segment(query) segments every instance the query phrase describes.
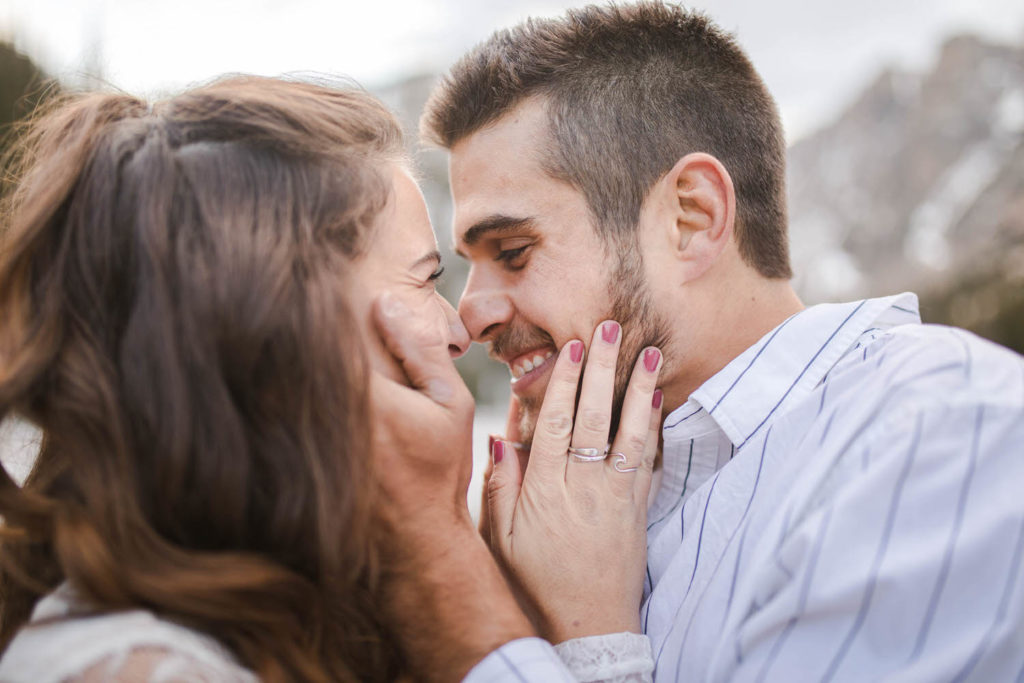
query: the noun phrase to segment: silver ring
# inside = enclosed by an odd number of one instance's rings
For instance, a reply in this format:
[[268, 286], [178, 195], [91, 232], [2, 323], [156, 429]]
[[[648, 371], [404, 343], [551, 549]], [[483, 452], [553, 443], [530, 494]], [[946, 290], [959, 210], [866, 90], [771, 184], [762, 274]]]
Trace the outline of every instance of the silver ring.
[[594, 448], [581, 448], [569, 447], [567, 453], [571, 456], [583, 462], [592, 462], [601, 461], [607, 458], [609, 449], [606, 447], [602, 449]]
[[614, 456], [613, 466], [616, 471], [622, 473], [628, 473], [638, 471], [638, 466], [626, 467], [622, 467], [628, 460], [625, 454], [621, 453], [611, 453], [610, 455]]

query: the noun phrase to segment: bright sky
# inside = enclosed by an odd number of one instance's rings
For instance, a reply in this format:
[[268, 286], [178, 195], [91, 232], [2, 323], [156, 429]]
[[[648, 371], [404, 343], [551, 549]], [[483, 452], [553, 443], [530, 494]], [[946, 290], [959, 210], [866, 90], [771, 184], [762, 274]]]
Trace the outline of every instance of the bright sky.
[[[411, 74], [442, 71], [464, 50], [496, 29], [531, 15], [556, 15], [568, 7], [587, 3], [552, 0], [358, 0], [0, 0], [0, 31], [55, 74], [72, 82], [99, 67], [106, 81], [131, 92], [150, 94], [171, 90], [229, 71], [272, 75], [292, 71], [315, 71], [349, 75], [371, 88]], [[1011, 0], [708, 0], [698, 5], [739, 38], [778, 99], [790, 139], [795, 139], [825, 122], [886, 64], [921, 68], [928, 64], [945, 35], [971, 29], [1005, 42], [1024, 42], [1024, 1]]]

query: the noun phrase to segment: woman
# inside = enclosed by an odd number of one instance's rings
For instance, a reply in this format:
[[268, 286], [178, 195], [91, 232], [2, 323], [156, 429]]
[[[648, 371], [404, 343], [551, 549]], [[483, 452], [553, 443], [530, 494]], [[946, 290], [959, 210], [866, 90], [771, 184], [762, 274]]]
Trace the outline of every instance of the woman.
[[[36, 609], [35, 622], [88, 613], [59, 627], [27, 629], [9, 648], [0, 671], [3, 680], [105, 679], [112, 665], [131, 681], [176, 666], [178, 679], [391, 680], [400, 660], [377, 609], [378, 543], [371, 532], [374, 501], [365, 388], [369, 367], [358, 330], [371, 293], [356, 298], [365, 276], [397, 291], [444, 326], [456, 353], [468, 342], [454, 312], [432, 289], [438, 266], [433, 236], [424, 215], [393, 215], [394, 198], [416, 190], [403, 171], [400, 126], [381, 104], [362, 92], [268, 79], [235, 77], [153, 105], [124, 95], [88, 95], [60, 105], [36, 122], [21, 149], [22, 177], [4, 212], [5, 233], [0, 268], [0, 417], [16, 411], [38, 425], [45, 435], [39, 462], [23, 490], [0, 472], [0, 512], [3, 516], [3, 639], [8, 641]], [[405, 248], [417, 249], [417, 262], [373, 270]], [[374, 232], [403, 228], [403, 240]]]
[[[371, 305], [387, 290], [392, 309], [408, 311], [448, 355], [462, 354], [469, 340], [454, 310], [434, 290], [440, 259], [419, 190], [406, 172], [398, 123], [380, 103], [362, 92], [264, 78], [232, 78], [151, 105], [124, 95], [88, 95], [60, 105], [35, 122], [19, 149], [20, 177], [4, 208], [4, 233], [0, 255], [0, 418], [16, 412], [37, 425], [45, 436], [39, 459], [23, 489], [0, 470], [2, 614], [0, 679], [7, 681], [108, 680], [394, 680], [407, 666], [398, 645], [403, 616], [390, 611], [389, 581], [402, 561], [394, 549], [398, 519], [378, 475], [389, 463], [377, 461], [366, 388], [415, 381], [407, 355], [385, 347], [371, 329]], [[471, 410], [462, 416], [453, 453], [462, 453], [470, 435]]]

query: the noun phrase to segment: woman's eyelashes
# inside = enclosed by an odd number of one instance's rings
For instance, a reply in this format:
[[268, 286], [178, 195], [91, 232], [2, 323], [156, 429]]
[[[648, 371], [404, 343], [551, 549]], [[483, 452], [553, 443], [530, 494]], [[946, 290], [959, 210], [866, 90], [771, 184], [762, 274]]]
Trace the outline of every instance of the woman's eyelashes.
[[439, 265], [437, 269], [432, 273], [428, 276], [427, 283], [432, 284], [436, 284], [441, 278], [445, 271], [445, 266]]

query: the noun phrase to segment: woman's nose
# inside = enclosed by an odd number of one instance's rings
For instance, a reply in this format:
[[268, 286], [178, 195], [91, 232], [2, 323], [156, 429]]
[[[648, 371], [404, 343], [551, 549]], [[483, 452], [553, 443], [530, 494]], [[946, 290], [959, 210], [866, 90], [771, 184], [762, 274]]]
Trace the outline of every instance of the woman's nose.
[[441, 296], [442, 305], [449, 331], [449, 339], [448, 337], [449, 351], [453, 358], [458, 358], [468, 351], [471, 341], [470, 336], [461, 318], [450, 303]]

